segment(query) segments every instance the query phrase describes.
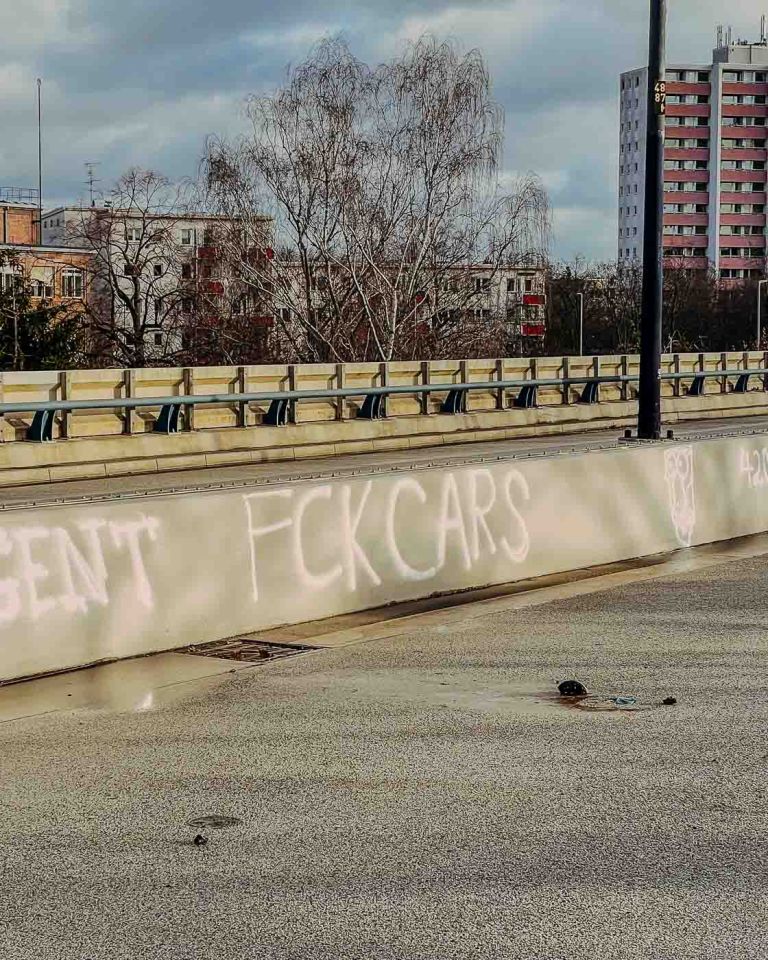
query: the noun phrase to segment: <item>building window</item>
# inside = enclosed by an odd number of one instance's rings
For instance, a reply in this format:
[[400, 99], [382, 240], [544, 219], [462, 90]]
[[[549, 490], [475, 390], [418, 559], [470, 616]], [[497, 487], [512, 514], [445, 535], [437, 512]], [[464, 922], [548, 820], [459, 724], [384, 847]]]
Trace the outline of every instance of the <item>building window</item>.
[[181, 245], [186, 246], [191, 246], [193, 243], [193, 229], [181, 229]]
[[66, 269], [62, 272], [61, 283], [62, 297], [70, 299], [82, 299], [84, 287], [83, 284], [83, 275], [82, 271], [75, 269]]
[[141, 239], [141, 229], [137, 227], [127, 227], [126, 230], [126, 238], [128, 242], [139, 242]]
[[483, 277], [481, 278], [475, 278], [474, 285], [475, 292], [486, 292], [490, 287], [490, 278]]
[[163, 268], [162, 264], [156, 263], [153, 267], [153, 272], [155, 277], [163, 277]]
[[157, 346], [161, 346], [162, 344], [162, 333], [156, 332], [154, 335], [154, 345]]
[[191, 263], [183, 263], [181, 270], [181, 277], [185, 280], [189, 280], [193, 278], [193, 272]]
[[184, 298], [181, 302], [181, 308], [183, 313], [188, 314], [192, 312], [192, 300], [188, 298]]

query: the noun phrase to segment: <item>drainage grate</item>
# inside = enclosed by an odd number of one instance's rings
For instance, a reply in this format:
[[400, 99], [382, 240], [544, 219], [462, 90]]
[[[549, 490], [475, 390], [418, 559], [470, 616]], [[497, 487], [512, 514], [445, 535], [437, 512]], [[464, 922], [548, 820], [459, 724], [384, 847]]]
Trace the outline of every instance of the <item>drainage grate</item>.
[[212, 657], [237, 661], [257, 663], [297, 655], [317, 648], [308, 646], [279, 644], [257, 640], [246, 637], [236, 637], [228, 639], [186, 648], [183, 652], [191, 655]]

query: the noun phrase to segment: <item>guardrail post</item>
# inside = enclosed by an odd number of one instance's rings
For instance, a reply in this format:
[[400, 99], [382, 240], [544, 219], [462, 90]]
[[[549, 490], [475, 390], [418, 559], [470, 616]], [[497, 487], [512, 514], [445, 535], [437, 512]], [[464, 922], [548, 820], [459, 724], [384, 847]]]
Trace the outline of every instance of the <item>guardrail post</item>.
[[[122, 388], [123, 394], [126, 399], [132, 399], [135, 395], [135, 369], [128, 368], [123, 370], [123, 379]], [[124, 411], [123, 428], [124, 435], [132, 435], [134, 432], [134, 410], [130, 407], [126, 407]]]
[[[0, 443], [5, 441], [5, 432], [4, 425], [5, 427], [4, 414], [0, 413]], [[0, 370], [0, 403], [4, 402], [4, 373]]]
[[[248, 427], [248, 404], [244, 400], [237, 403], [237, 425], [242, 428]], [[247, 379], [245, 366], [238, 366], [237, 371], [237, 392], [243, 394], [247, 392]]]
[[562, 378], [563, 382], [562, 395], [562, 402], [564, 406], [570, 404], [570, 385], [568, 381], [570, 373], [570, 363], [568, 357], [562, 357]]
[[[461, 360], [459, 362], [460, 384], [466, 384], [469, 382], [468, 371], [468, 360]], [[461, 412], [467, 412], [469, 404], [469, 391], [462, 391], [460, 407]]]
[[[185, 367], [182, 374], [182, 390], [185, 395], [192, 396], [194, 387], [194, 379], [193, 368]], [[194, 405], [184, 404], [184, 427], [185, 431], [191, 431], [195, 429], [194, 418]]]
[[[764, 370], [768, 370], [768, 352], [764, 352], [763, 355], [762, 365]], [[763, 379], [763, 390], [768, 392], [768, 373], [765, 373]]]
[[[421, 361], [421, 377], [422, 385], [427, 386], [431, 383], [431, 374], [429, 361]], [[430, 400], [430, 396], [428, 392], [423, 392], [420, 395], [421, 415], [428, 415], [431, 413]]]
[[[296, 367], [293, 363], [288, 366], [288, 387], [289, 391], [295, 391], [297, 382]], [[297, 420], [297, 401], [290, 401], [288, 405], [288, 422], [291, 424], [296, 424]]]
[[[721, 394], [727, 393], [728, 383], [728, 379], [725, 375], [720, 378], [720, 390]], [[720, 360], [721, 369], [725, 372], [728, 368], [728, 359], [726, 353], [721, 353]], [[745, 369], [748, 368], [748, 355], [745, 353], [743, 357]]]
[[[388, 386], [390, 381], [389, 376], [388, 362], [382, 362], [379, 366], [381, 386], [384, 387]], [[387, 404], [388, 398], [386, 395], [382, 395], [380, 405], [383, 417], [388, 416]]]
[[[701, 374], [705, 372], [706, 363], [705, 354], [701, 353], [700, 352], [698, 361], [699, 365], [699, 371]], [[702, 394], [706, 393], [706, 378], [704, 378], [701, 383], [701, 392]]]
[[[629, 363], [627, 355], [622, 355], [620, 359], [620, 369], [622, 377], [627, 377], [629, 374]], [[629, 382], [626, 380], [622, 380], [620, 387], [620, 397], [622, 401], [627, 401], [629, 398]]]
[[[59, 390], [60, 398], [65, 401], [71, 399], [71, 371], [64, 371], [59, 373]], [[60, 438], [67, 439], [71, 437], [71, 411], [68, 409], [62, 409], [60, 413], [59, 424], [59, 434]]]
[[[673, 383], [673, 393], [674, 397], [679, 398], [681, 395], [681, 380], [677, 377]], [[680, 374], [681, 370], [680, 359], [679, 353], [675, 353], [673, 360], [673, 369], [676, 374]]]
[[[502, 410], [505, 408], [505, 392], [504, 388], [499, 388], [496, 392], [496, 410]], [[498, 358], [495, 365], [496, 371], [496, 379], [501, 382], [504, 380], [504, 359]]]
[[[336, 389], [344, 389], [345, 385], [345, 375], [344, 364], [338, 363], [335, 368]], [[344, 397], [338, 397], [335, 406], [335, 419], [338, 421], [344, 421]]]

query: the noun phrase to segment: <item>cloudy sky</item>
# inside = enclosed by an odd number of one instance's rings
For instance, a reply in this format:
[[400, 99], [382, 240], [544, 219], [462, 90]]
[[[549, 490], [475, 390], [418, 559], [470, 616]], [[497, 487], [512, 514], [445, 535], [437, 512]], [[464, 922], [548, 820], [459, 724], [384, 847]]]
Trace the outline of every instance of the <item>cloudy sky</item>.
[[[186, 0], [0, 0], [0, 186], [35, 186], [37, 178], [35, 78], [44, 78], [45, 205], [76, 200], [84, 195], [85, 161], [99, 161], [98, 174], [105, 185], [130, 166], [153, 168], [175, 178], [194, 174], [206, 133], [235, 133], [240, 127], [241, 105], [247, 93], [271, 91], [322, 35], [343, 33], [356, 55], [371, 62], [391, 57], [405, 40], [426, 32], [481, 50], [489, 63], [496, 95], [506, 111], [506, 170], [539, 172], [549, 189], [555, 213], [555, 254], [565, 258], [581, 255], [607, 259], [615, 254], [618, 81], [620, 71], [641, 65], [647, 57], [647, 0]], [[671, 0], [669, 59], [708, 60], [718, 22], [732, 23], [736, 35], [757, 39], [761, 12], [768, 11], [768, 0]]]

